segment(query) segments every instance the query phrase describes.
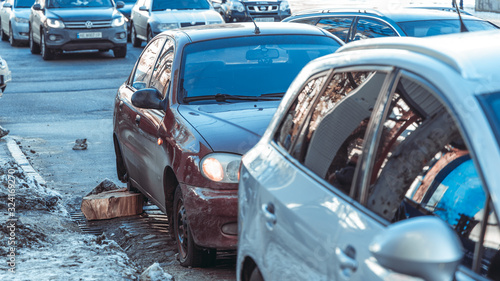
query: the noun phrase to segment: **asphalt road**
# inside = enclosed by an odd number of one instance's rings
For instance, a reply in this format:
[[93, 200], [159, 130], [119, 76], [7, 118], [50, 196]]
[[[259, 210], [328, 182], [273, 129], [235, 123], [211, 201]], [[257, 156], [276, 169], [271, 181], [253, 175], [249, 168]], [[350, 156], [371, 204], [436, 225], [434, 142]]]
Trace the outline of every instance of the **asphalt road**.
[[[8, 85], [3, 97], [0, 101], [0, 125], [10, 130], [10, 135], [20, 141], [23, 148], [31, 160], [33, 166], [45, 179], [50, 187], [64, 195], [64, 200], [70, 210], [79, 208], [81, 198], [103, 180], [107, 178], [119, 184], [115, 170], [115, 159], [112, 138], [112, 125], [113, 101], [118, 87], [126, 80], [143, 48], [134, 48], [129, 44], [126, 59], [114, 59], [112, 52], [101, 53], [93, 52], [66, 53], [54, 61], [44, 61], [41, 56], [31, 54], [28, 47], [12, 47], [6, 42], [1, 41], [0, 46], [0, 55], [7, 61], [12, 73], [12, 81]], [[88, 149], [80, 151], [71, 150], [76, 140], [80, 138], [87, 138]]]

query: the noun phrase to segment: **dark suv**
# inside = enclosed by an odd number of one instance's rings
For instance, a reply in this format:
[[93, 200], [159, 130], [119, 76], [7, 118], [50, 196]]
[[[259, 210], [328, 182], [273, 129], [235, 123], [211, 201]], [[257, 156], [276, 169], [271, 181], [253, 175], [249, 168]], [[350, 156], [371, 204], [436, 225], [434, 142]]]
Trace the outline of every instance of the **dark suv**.
[[100, 51], [107, 51], [112, 49], [115, 56], [121, 58], [125, 57], [127, 52], [127, 32], [125, 22], [125, 17], [116, 9], [124, 7], [124, 3], [119, 0], [116, 4], [111, 0], [80, 0], [76, 1], [64, 0], [37, 0], [32, 7], [29, 22], [29, 41], [31, 52], [35, 54], [41, 53], [44, 60], [52, 59], [63, 51], [88, 50], [96, 49]]
[[271, 0], [265, 1], [243, 0], [211, 0], [216, 9], [224, 18], [227, 23], [232, 22], [246, 22], [251, 21], [252, 17], [257, 22], [277, 22], [282, 20], [291, 15], [291, 12], [289, 2], [285, 0]]

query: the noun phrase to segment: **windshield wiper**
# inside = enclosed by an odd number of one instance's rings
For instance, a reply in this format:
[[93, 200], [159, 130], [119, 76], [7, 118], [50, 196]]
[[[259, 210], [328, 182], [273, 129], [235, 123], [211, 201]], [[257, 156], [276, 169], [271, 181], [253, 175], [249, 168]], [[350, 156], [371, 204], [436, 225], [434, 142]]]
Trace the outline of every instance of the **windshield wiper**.
[[217, 95], [198, 96], [190, 97], [186, 97], [182, 100], [187, 103], [194, 101], [214, 100], [218, 102], [226, 102], [229, 100], [242, 100], [249, 101], [270, 100], [277, 100], [276, 97], [270, 96], [260, 95], [262, 96], [243, 96], [239, 95], [219, 94], [215, 94]]
[[258, 97], [268, 97], [281, 98], [283, 97], [285, 93], [266, 93], [268, 94], [263, 94]]

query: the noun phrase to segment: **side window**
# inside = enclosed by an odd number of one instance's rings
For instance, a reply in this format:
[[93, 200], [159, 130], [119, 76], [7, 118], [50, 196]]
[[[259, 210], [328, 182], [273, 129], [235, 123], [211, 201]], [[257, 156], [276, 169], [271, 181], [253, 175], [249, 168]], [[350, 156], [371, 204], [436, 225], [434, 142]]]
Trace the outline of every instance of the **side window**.
[[156, 61], [157, 56], [163, 45], [165, 41], [165, 37], [161, 37], [156, 39], [149, 44], [143, 52], [138, 62], [133, 78], [132, 82], [132, 86], [136, 89], [141, 89], [147, 87], [153, 71]]
[[322, 89], [327, 78], [328, 73], [321, 73], [310, 79], [305, 85], [297, 97], [288, 111], [284, 120], [275, 136], [275, 141], [281, 146], [287, 150], [289, 150], [294, 142], [296, 142], [301, 126], [304, 122], [315, 98]]
[[174, 57], [174, 43], [173, 39], [168, 38], [164, 46], [156, 64], [154, 68], [153, 75], [151, 80], [150, 87], [157, 89], [162, 95], [162, 98], [164, 98], [170, 82], [171, 76], [172, 65]]
[[389, 25], [378, 20], [367, 18], [361, 18], [357, 21], [355, 35], [353, 40], [359, 40], [372, 38], [392, 36], [398, 36], [397, 34]]
[[317, 24], [317, 26], [326, 30], [338, 37], [343, 41], [346, 42], [348, 41], [348, 37], [349, 31], [353, 21], [353, 17], [332, 17], [330, 18], [322, 18]]
[[[366, 202], [367, 207], [384, 218], [393, 222], [417, 216], [432, 215], [439, 217], [452, 227], [460, 237], [465, 254], [462, 264], [472, 270], [476, 246], [480, 246], [481, 222], [484, 218], [487, 196], [468, 149], [459, 131], [458, 125], [436, 95], [434, 88], [414, 76], [403, 72], [388, 106], [387, 113], [380, 125], [380, 138], [371, 164], [365, 179], [368, 186], [365, 199], [361, 196], [361, 202]], [[496, 252], [500, 243], [500, 235], [496, 218], [492, 212], [488, 210], [488, 226], [493, 234], [488, 235], [489, 250], [484, 252], [482, 269], [477, 269], [478, 273], [485, 275], [489, 274], [488, 267], [495, 255], [500, 258]]]
[[319, 21], [318, 20], [317, 18], [307, 18], [303, 19], [299, 19], [292, 21], [296, 23], [301, 23], [313, 25], [317, 25], [315, 24]]

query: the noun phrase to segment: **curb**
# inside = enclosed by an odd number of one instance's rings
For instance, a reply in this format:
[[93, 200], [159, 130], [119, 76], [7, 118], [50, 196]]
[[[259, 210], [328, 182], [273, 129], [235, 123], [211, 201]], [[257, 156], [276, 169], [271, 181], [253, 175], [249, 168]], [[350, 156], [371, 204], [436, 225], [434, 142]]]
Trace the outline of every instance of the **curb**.
[[40, 175], [38, 172], [36, 172], [29, 162], [26, 157], [17, 144], [17, 142], [12, 137], [8, 136], [3, 138], [6, 142], [9, 151], [11, 155], [14, 159], [17, 164], [22, 168], [26, 176], [37, 182], [42, 185], [46, 185], [46, 181]]

